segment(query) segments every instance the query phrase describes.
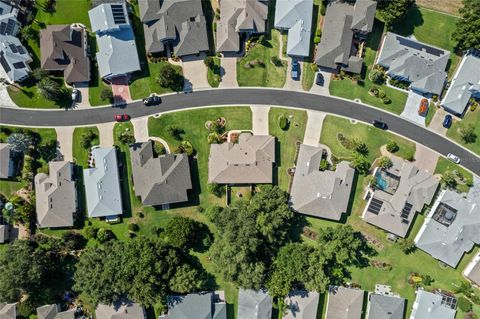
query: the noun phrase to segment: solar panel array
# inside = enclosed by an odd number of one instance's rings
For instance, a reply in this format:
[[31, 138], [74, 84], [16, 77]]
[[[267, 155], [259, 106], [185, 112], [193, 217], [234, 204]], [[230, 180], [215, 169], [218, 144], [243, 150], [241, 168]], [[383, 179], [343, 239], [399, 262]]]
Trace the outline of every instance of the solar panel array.
[[408, 219], [410, 213], [412, 209], [412, 205], [410, 203], [406, 203], [402, 210], [401, 214], [401, 218]]
[[367, 211], [372, 213], [378, 215], [383, 204], [383, 201], [379, 200], [373, 197], [367, 210]]
[[4, 56], [3, 50], [1, 53], [0, 51], [0, 63], [4, 69], [7, 74], [10, 70], [11, 72], [11, 69]]
[[9, 35], [13, 35], [16, 24], [16, 21], [12, 19], [10, 19], [6, 22], [1, 22], [0, 25], [0, 34], [5, 35], [5, 34]]
[[422, 52], [423, 48], [426, 52], [426, 53], [437, 56], [440, 56], [444, 54], [444, 51], [433, 47], [428, 46], [424, 44], [411, 40], [400, 37], [397, 36], [397, 40], [399, 41], [399, 44]]
[[14, 68], [16, 69], [20, 69], [25, 68], [25, 64], [22, 62], [17, 62], [13, 63]]
[[116, 24], [125, 24], [126, 22], [126, 18], [125, 13], [123, 7], [123, 5], [119, 4], [111, 4], [111, 6], [114, 22]]

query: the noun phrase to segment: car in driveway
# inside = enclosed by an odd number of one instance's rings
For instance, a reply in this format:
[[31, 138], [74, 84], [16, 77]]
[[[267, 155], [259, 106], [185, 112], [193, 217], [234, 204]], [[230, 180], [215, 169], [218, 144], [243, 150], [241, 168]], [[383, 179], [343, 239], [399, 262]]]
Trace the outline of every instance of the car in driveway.
[[418, 111], [418, 114], [421, 116], [425, 117], [427, 115], [428, 111], [428, 100], [426, 98], [422, 98], [420, 104]]
[[115, 121], [119, 122], [128, 121], [130, 120], [130, 116], [127, 114], [118, 114], [114, 116]]
[[448, 129], [449, 128], [451, 127], [453, 120], [452, 116], [448, 114], [447, 114], [444, 119], [443, 122], [443, 127]]
[[322, 73], [318, 72], [317, 72], [315, 81], [316, 85], [320, 86], [324, 86], [324, 78]]
[[377, 120], [373, 120], [372, 123], [374, 127], [384, 130], [387, 130], [388, 129], [388, 125], [384, 122]]
[[297, 59], [292, 59], [291, 72], [291, 77], [293, 80], [297, 80], [299, 79], [299, 75], [300, 65]]
[[162, 101], [160, 96], [155, 94], [153, 94], [148, 97], [144, 98], [143, 101], [144, 105], [149, 106], [157, 105], [161, 103]]
[[80, 94], [79, 90], [74, 88], [72, 91], [71, 98], [73, 102], [77, 102], [78, 98]]
[[457, 156], [451, 153], [450, 152], [447, 156], [447, 160], [448, 159], [453, 162], [457, 164], [459, 164], [461, 161], [461, 159]]

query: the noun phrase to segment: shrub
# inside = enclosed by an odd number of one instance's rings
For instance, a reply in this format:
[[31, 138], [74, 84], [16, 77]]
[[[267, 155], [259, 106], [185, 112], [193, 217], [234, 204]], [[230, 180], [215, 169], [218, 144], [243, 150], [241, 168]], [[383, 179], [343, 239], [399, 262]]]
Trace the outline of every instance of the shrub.
[[398, 242], [400, 246], [400, 248], [405, 254], [409, 254], [415, 251], [416, 249], [416, 247], [414, 241], [410, 239], [400, 239]]
[[279, 116], [279, 126], [282, 130], [286, 130], [288, 129], [288, 125], [289, 123], [288, 118], [284, 115], [283, 114]]
[[138, 225], [139, 224], [134, 223], [130, 223], [128, 226], [128, 230], [131, 232], [138, 232], [140, 229]]
[[322, 159], [320, 163], [320, 168], [319, 166], [320, 171], [324, 171], [328, 169], [329, 168], [329, 164], [327, 160], [323, 159]]
[[393, 153], [397, 152], [399, 149], [399, 148], [398, 144], [394, 141], [390, 141], [386, 146], [386, 148], [388, 152]]
[[89, 149], [92, 145], [93, 140], [94, 140], [99, 137], [97, 135], [93, 130], [88, 130], [83, 133], [82, 133], [80, 142], [83, 149]]
[[462, 296], [457, 299], [457, 304], [458, 308], [464, 312], [468, 312], [472, 310], [472, 303], [466, 298]]
[[183, 140], [177, 148], [177, 151], [180, 153], [185, 153], [189, 156], [193, 155], [194, 151], [192, 144], [188, 141]]
[[177, 140], [181, 140], [184, 133], [184, 130], [179, 127], [175, 125], [168, 125], [166, 128], [167, 133]]
[[379, 90], [378, 93], [378, 97], [382, 99], [386, 97], [386, 94], [383, 90]]
[[135, 143], [135, 138], [132, 132], [128, 131], [129, 132], [123, 132], [119, 133], [118, 138], [119, 141], [124, 144], [127, 145]]
[[161, 143], [157, 141], [155, 141], [153, 147], [154, 152], [156, 156], [158, 156], [166, 154], [166, 150], [165, 146]]
[[108, 241], [112, 240], [116, 238], [114, 234], [111, 230], [103, 228], [100, 228], [97, 232], [97, 239], [100, 243], [104, 243]]
[[217, 144], [222, 142], [221, 136], [217, 133], [215, 132], [213, 132], [209, 134], [207, 138], [207, 142], [210, 144]]
[[281, 61], [280, 58], [276, 56], [272, 56], [271, 59], [272, 64], [273, 64], [278, 67], [284, 66], [283, 65], [282, 59]]
[[314, 39], [314, 44], [317, 44], [321, 42], [321, 37], [317, 36], [315, 36]]
[[461, 128], [460, 128], [459, 132], [462, 139], [465, 143], [475, 143], [477, 136], [475, 132], [475, 128], [474, 125], [470, 124], [469, 124], [465, 126]]
[[138, 218], [144, 218], [144, 213], [142, 212], [138, 212], [137, 214]]
[[369, 90], [369, 93], [373, 94], [374, 96], [378, 96], [378, 93], [379, 91], [378, 87], [374, 86], [371, 86]]
[[113, 102], [113, 98], [114, 98], [112, 90], [109, 88], [103, 88], [100, 94], [100, 98], [104, 101]]
[[386, 169], [391, 168], [393, 164], [391, 159], [389, 157], [385, 156], [384, 156], [380, 158], [379, 162], [379, 166]]
[[387, 97], [386, 97], [382, 98], [383, 105], [384, 104], [390, 104], [391, 103], [391, 99]]
[[214, 206], [207, 208], [205, 211], [205, 215], [210, 222], [214, 222], [222, 213], [223, 212], [223, 208], [219, 206]]
[[208, 68], [212, 68], [214, 66], [214, 62], [213, 57], [209, 56], [208, 56], [204, 59], [204, 63]]
[[217, 197], [222, 197], [225, 192], [225, 185], [221, 184], [214, 183], [209, 183], [211, 184], [208, 184], [208, 191]]

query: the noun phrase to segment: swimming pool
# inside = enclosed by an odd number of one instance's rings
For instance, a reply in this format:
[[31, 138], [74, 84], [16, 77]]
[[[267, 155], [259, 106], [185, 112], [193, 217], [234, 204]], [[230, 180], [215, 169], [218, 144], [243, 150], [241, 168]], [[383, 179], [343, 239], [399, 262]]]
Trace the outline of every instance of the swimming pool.
[[376, 183], [376, 187], [381, 190], [384, 191], [386, 191], [387, 190], [389, 185], [387, 180], [385, 179], [381, 170], [377, 170], [376, 175], [375, 173]]

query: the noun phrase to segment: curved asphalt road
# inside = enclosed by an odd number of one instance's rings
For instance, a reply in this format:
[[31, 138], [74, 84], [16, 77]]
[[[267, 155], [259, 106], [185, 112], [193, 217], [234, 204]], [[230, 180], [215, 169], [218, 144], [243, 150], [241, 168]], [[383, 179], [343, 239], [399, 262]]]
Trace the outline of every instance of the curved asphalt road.
[[480, 158], [457, 144], [439, 135], [390, 113], [350, 101], [332, 97], [292, 91], [254, 88], [250, 89], [217, 89], [200, 91], [188, 94], [177, 94], [162, 96], [162, 105], [146, 107], [140, 102], [133, 102], [122, 108], [105, 107], [77, 110], [48, 110], [9, 108], [0, 108], [0, 123], [8, 125], [41, 126], [45, 127], [64, 126], [93, 125], [112, 121], [115, 114], [128, 113], [132, 118], [155, 114], [161, 112], [179, 110], [188, 108], [218, 105], [249, 105], [254, 104], [295, 107], [316, 110], [343, 116], [366, 122], [370, 122], [375, 119], [382, 121], [388, 124], [390, 130], [422, 144], [434, 150], [443, 155], [454, 153], [462, 159], [462, 165], [477, 175], [480, 175]]

